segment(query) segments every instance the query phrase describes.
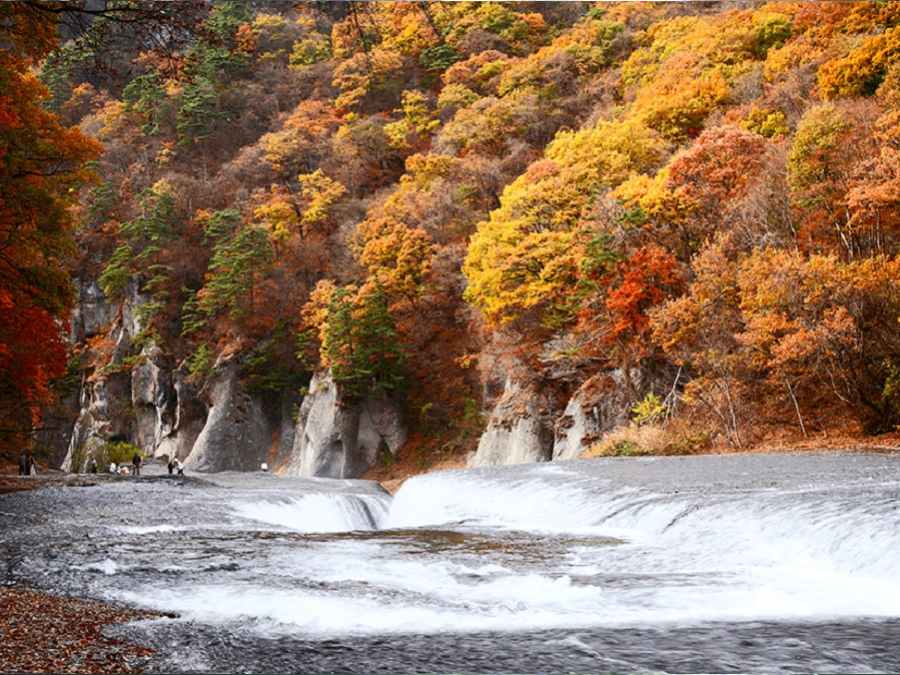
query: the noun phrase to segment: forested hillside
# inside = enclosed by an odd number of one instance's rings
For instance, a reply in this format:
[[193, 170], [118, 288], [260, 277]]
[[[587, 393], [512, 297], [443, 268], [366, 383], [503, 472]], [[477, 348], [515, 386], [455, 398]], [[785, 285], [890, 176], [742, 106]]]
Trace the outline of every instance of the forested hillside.
[[[377, 396], [400, 405], [409, 435], [384, 463], [401, 459], [419, 468], [476, 450], [486, 464], [504, 460], [485, 444], [537, 443], [532, 460], [597, 452], [689, 452], [715, 447], [747, 448], [768, 438], [892, 432], [900, 416], [900, 2], [501, 3], [269, 3], [228, 0], [211, 4], [173, 3], [184, 10], [148, 31], [104, 14], [54, 46], [56, 15], [16, 2], [0, 7], [6, 48], [0, 55], [0, 408], [6, 446], [18, 448], [30, 427], [65, 427], [62, 437], [37, 436], [37, 444], [80, 445], [68, 439], [88, 388], [109, 387], [110, 419], [135, 417], [137, 371], [150, 365], [174, 374], [180, 397], [208, 401], [218, 374], [231, 367], [242, 390], [294, 416], [314, 372], [329, 371], [343, 405]], [[92, 434], [160, 450], [139, 421], [108, 424]]]

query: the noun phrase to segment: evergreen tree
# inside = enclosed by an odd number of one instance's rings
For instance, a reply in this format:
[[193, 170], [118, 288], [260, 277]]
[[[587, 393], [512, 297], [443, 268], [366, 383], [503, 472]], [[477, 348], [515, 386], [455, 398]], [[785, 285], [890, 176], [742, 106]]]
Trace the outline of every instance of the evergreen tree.
[[127, 84], [122, 93], [122, 97], [126, 110], [135, 111], [144, 115], [146, 121], [142, 128], [143, 133], [149, 135], [158, 133], [161, 115], [161, 107], [166, 97], [165, 92], [162, 87], [158, 73], [152, 72], [137, 77]]
[[390, 313], [385, 292], [380, 286], [364, 287], [357, 295], [347, 288], [336, 289], [333, 294], [328, 309], [328, 316], [322, 348], [325, 362], [330, 365], [333, 378], [346, 397], [361, 398], [372, 392], [396, 391], [402, 389], [404, 384], [404, 358], [399, 346], [399, 341], [394, 320]]
[[254, 305], [254, 288], [257, 278], [263, 275], [274, 259], [267, 232], [263, 228], [241, 224], [238, 212], [232, 210], [214, 213], [206, 233], [216, 238], [205, 285], [198, 294], [198, 306], [209, 317], [225, 311], [233, 318], [237, 318], [247, 312], [252, 312]]

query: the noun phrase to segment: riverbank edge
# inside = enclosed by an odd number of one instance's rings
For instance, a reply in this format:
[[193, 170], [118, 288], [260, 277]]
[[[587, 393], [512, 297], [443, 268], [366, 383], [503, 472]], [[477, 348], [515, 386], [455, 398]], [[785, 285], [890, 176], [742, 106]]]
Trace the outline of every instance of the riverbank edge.
[[156, 619], [172, 616], [148, 610], [85, 598], [57, 594], [25, 585], [0, 586], [0, 672], [142, 673], [156, 652], [148, 646], [108, 635], [108, 629], [141, 620]]
[[[761, 444], [747, 448], [717, 447], [700, 452], [676, 454], [644, 454], [629, 456], [603, 455], [588, 457], [583, 456], [574, 461], [587, 461], [613, 458], [626, 460], [643, 457], [709, 456], [743, 454], [815, 454], [858, 453], [887, 454], [900, 453], [900, 438], [892, 434], [887, 442], [879, 444], [867, 443], [837, 443], [833, 445], [812, 440], [801, 443], [775, 444]], [[25, 477], [0, 473], [0, 495], [49, 487], [91, 487], [101, 484], [128, 481], [176, 481], [207, 485], [214, 485], [198, 476], [122, 476], [106, 474], [74, 474], [49, 469], [46, 473]], [[415, 476], [467, 468], [466, 458], [453, 456], [447, 458], [424, 469], [402, 462], [389, 466], [375, 467], [364, 474], [361, 479], [376, 482], [391, 495], [395, 494], [406, 480]]]
[[[614, 459], [625, 461], [649, 457], [688, 457], [757, 454], [889, 454], [900, 453], [900, 437], [893, 433], [884, 443], [847, 443], [845, 439], [835, 439], [831, 443], [809, 439], [805, 441], [781, 444], [764, 443], [744, 448], [737, 448], [726, 446], [719, 446], [695, 452], [673, 454], [653, 453], [629, 455], [607, 455], [587, 456], [583, 453], [578, 459], [565, 461], [588, 461]], [[408, 464], [399, 463], [395, 465], [370, 469], [362, 478], [378, 482], [392, 495], [396, 493], [406, 480], [415, 476], [451, 470], [467, 469], [465, 457], [451, 457], [421, 471], [411, 470]]]

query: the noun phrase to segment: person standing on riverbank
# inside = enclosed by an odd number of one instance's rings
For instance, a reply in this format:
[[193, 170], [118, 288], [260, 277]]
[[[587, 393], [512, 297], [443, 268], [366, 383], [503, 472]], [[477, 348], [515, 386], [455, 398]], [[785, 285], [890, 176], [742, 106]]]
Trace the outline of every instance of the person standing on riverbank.
[[135, 452], [132, 459], [133, 469], [133, 476], [139, 476], [142, 462], [142, 459], [139, 453]]
[[28, 460], [28, 456], [23, 449], [20, 455], [18, 464], [19, 466], [19, 476], [25, 476], [29, 474]]

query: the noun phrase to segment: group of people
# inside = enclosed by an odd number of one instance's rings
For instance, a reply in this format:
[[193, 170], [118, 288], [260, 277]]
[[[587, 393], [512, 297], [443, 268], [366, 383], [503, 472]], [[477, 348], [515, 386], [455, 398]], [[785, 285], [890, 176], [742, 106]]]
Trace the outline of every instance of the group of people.
[[[107, 471], [112, 474], [140, 476], [143, 463], [143, 459], [139, 453], [135, 452], [132, 458], [130, 471], [124, 463], [119, 465], [111, 461]], [[28, 476], [36, 474], [36, 466], [34, 458], [30, 452], [23, 450], [20, 455], [18, 465], [18, 476]], [[184, 475], [184, 465], [178, 458], [174, 457], [167, 462], [168, 474]], [[88, 473], [94, 474], [98, 473], [98, 465], [93, 456], [88, 460], [86, 469]]]
[[[140, 476], [144, 461], [141, 455], [137, 452], [133, 455], [130, 469], [124, 463], [120, 464], [111, 461], [107, 470], [111, 474]], [[177, 471], [177, 475], [184, 475], [184, 465], [178, 458], [171, 458], [167, 465], [169, 475], [173, 474]], [[94, 474], [98, 473], [98, 464], [92, 456], [88, 461], [87, 468], [87, 472]], [[20, 475], [22, 471], [22, 464], [20, 460]]]
[[36, 467], [34, 459], [31, 453], [23, 450], [19, 458], [19, 469], [18, 476], [28, 476], [36, 474]]

